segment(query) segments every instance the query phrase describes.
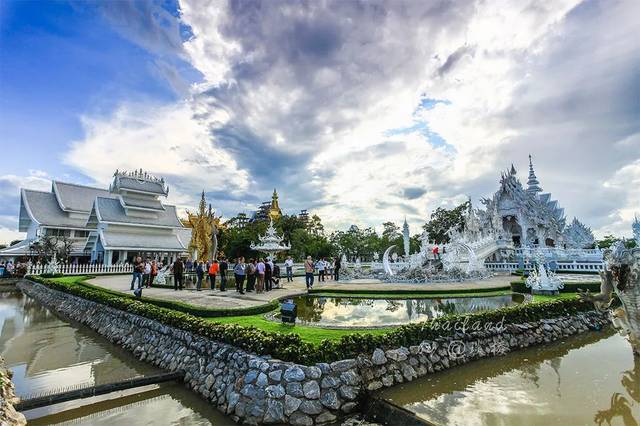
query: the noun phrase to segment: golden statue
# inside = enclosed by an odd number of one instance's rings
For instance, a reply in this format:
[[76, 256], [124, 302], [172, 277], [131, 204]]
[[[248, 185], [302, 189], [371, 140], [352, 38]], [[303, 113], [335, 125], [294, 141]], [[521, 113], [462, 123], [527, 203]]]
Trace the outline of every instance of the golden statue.
[[268, 212], [268, 215], [271, 220], [276, 221], [281, 217], [282, 217], [282, 213], [278, 202], [278, 196], [275, 187], [272, 195], [272, 199], [270, 208]]
[[187, 221], [184, 225], [192, 229], [191, 240], [189, 246], [189, 252], [193, 254], [196, 260], [205, 262], [216, 257], [218, 247], [217, 234], [221, 224], [220, 217], [216, 217], [210, 203], [207, 209], [204, 191], [203, 190], [197, 214], [187, 211]]

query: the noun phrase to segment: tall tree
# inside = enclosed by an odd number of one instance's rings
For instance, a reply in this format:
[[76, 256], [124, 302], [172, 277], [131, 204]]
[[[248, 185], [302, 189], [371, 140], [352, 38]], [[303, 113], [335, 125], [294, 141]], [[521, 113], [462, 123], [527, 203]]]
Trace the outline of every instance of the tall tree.
[[468, 201], [452, 209], [447, 209], [439, 206], [431, 215], [430, 220], [422, 227], [428, 234], [430, 240], [438, 244], [447, 243], [450, 241], [448, 233], [450, 229], [455, 229], [462, 232], [464, 225], [464, 215], [469, 206], [469, 202]]

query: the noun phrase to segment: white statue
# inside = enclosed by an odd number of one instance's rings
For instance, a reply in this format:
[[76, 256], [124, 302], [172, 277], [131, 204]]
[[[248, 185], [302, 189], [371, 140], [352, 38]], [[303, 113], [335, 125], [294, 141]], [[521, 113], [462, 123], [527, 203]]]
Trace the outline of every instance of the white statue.
[[45, 273], [48, 274], [57, 274], [59, 270], [59, 262], [57, 261], [57, 257], [55, 252], [54, 251], [52, 258], [47, 264], [45, 267]]
[[154, 284], [161, 285], [166, 285], [167, 283], [167, 277], [170, 273], [170, 267], [171, 266], [167, 265], [159, 271], [155, 279], [154, 280]]
[[533, 294], [538, 294], [557, 295], [560, 289], [564, 288], [563, 282], [551, 271], [547, 271], [545, 264], [545, 255], [539, 250], [537, 250], [535, 256], [536, 268], [533, 269], [525, 283], [527, 287], [531, 288]]
[[640, 248], [640, 219], [639, 221], [637, 214], [634, 218], [634, 221], [632, 225], [633, 235], [634, 233], [634, 238], [636, 242], [636, 247]]

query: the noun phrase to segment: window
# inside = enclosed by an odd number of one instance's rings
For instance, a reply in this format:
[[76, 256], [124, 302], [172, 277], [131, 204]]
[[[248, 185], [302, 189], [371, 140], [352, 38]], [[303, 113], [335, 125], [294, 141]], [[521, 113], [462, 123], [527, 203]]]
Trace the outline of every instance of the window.
[[50, 228], [46, 228], [45, 233], [46, 236], [57, 236], [61, 237], [64, 236], [69, 237], [71, 232], [70, 230], [60, 229]]
[[83, 230], [76, 230], [74, 234], [75, 238], [84, 238], [88, 237], [89, 233], [89, 231]]

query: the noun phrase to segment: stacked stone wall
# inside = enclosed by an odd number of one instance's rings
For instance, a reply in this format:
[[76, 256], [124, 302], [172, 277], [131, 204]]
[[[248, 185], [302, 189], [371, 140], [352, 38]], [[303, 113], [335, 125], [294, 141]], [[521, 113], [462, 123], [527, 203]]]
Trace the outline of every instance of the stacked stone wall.
[[130, 351], [140, 359], [170, 371], [184, 370], [186, 385], [209, 401], [235, 421], [248, 424], [278, 424], [309, 425], [333, 422], [337, 418], [358, 410], [360, 398], [368, 392], [388, 387], [480, 358], [500, 355], [521, 348], [548, 342], [592, 329], [600, 329], [609, 323], [607, 317], [593, 311], [572, 316], [521, 324], [509, 324], [489, 330], [459, 332], [453, 337], [424, 342], [420, 345], [387, 350], [377, 349], [371, 354], [360, 354], [358, 358], [306, 366], [249, 353], [230, 345], [221, 343], [126, 312], [54, 290], [40, 284], [24, 280], [17, 285], [22, 291], [63, 316], [79, 322], [98, 332], [112, 342]]

